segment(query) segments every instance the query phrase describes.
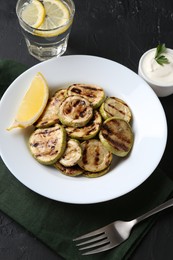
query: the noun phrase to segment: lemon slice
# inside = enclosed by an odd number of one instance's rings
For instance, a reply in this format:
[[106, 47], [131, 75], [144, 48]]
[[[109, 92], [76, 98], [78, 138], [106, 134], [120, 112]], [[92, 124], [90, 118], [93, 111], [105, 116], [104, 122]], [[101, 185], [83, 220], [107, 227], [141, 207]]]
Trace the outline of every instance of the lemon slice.
[[40, 30], [36, 30], [35, 34], [39, 36], [46, 37], [51, 37], [56, 36], [63, 33], [64, 32], [68, 29], [71, 23], [69, 23], [70, 17], [70, 13], [67, 6], [62, 2], [59, 0], [43, 0], [43, 4], [45, 9], [45, 18], [43, 22], [38, 28]]
[[43, 22], [45, 17], [45, 10], [43, 6], [40, 1], [36, 0], [33, 0], [23, 8], [21, 15], [22, 20], [27, 24], [32, 27], [34, 28], [38, 28]]
[[37, 73], [33, 79], [19, 107], [17, 114], [13, 123], [7, 130], [10, 130], [18, 127], [25, 128], [35, 123], [38, 119], [42, 113], [47, 103], [49, 96], [49, 91], [47, 83], [45, 79], [41, 73]]

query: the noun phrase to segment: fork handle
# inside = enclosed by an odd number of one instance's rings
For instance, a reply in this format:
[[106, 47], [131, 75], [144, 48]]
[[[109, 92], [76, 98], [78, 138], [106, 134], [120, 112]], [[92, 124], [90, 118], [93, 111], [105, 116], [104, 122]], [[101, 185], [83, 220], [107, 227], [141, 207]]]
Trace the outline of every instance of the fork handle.
[[163, 211], [163, 210], [173, 206], [173, 199], [171, 199], [167, 201], [158, 206], [151, 210], [146, 213], [145, 213], [142, 215], [136, 218], [136, 224], [153, 215], [159, 212]]

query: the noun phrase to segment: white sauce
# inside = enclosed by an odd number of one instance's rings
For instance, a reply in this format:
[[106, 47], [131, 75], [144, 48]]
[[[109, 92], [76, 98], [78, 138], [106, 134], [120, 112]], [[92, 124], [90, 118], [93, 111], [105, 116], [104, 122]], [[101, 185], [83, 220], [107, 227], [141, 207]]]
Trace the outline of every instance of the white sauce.
[[163, 55], [169, 60], [169, 64], [164, 64], [163, 66], [157, 63], [155, 59], [154, 60], [156, 49], [152, 49], [147, 53], [146, 54], [143, 58], [141, 66], [142, 70], [146, 77], [157, 84], [168, 85], [173, 84], [173, 50], [167, 49], [167, 53], [166, 51]]

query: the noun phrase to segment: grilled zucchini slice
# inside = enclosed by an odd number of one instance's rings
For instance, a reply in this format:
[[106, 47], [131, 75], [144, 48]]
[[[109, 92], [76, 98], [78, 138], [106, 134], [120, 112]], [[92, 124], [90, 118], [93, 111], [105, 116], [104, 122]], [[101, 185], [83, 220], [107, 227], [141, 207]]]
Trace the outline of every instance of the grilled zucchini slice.
[[70, 167], [76, 165], [80, 159], [82, 155], [82, 150], [80, 142], [74, 139], [69, 139], [67, 142], [66, 149], [63, 155], [60, 159], [59, 161], [63, 166]]
[[100, 112], [102, 116], [105, 120], [111, 117], [114, 117], [121, 118], [129, 122], [131, 121], [132, 115], [130, 108], [124, 101], [118, 98], [114, 97], [108, 97], [102, 104], [100, 108]]
[[60, 120], [62, 124], [69, 126], [78, 127], [82, 127], [86, 125], [89, 122], [93, 115], [93, 109], [88, 100], [82, 97], [78, 96], [69, 96], [63, 101], [62, 102], [59, 108], [58, 115]]
[[123, 157], [127, 155], [131, 149], [133, 145], [133, 133], [130, 124], [126, 121], [122, 119], [114, 117], [107, 119], [103, 124], [100, 131], [99, 136], [100, 139], [102, 143], [109, 151], [118, 156]]
[[99, 172], [104, 170], [111, 164], [112, 158], [112, 153], [107, 150], [100, 141], [100, 140], [95, 139], [91, 139], [86, 141], [85, 141], [81, 144], [82, 146], [83, 152], [81, 160], [78, 163], [80, 167], [86, 171], [93, 172]]
[[93, 172], [85, 171], [83, 174], [84, 177], [93, 178], [100, 177], [106, 174], [107, 172], [108, 174], [108, 172], [110, 168], [111, 167], [107, 167], [107, 168], [99, 172]]
[[84, 170], [82, 169], [77, 165], [75, 165], [70, 167], [66, 167], [62, 165], [58, 160], [54, 165], [55, 168], [59, 170], [59, 171], [65, 175], [73, 177], [74, 176], [78, 176], [82, 174], [83, 174]]
[[83, 97], [89, 100], [90, 103], [92, 104], [93, 108], [97, 108], [101, 105], [105, 98], [105, 94], [104, 90], [100, 87], [96, 85], [90, 84], [74, 84], [68, 87], [68, 95], [78, 95]]
[[58, 114], [59, 105], [63, 101], [67, 94], [67, 90], [65, 89], [58, 89], [60, 90], [56, 91], [54, 95], [50, 98], [46, 107], [43, 113], [36, 123], [36, 127], [39, 128], [43, 128], [48, 127], [57, 123], [59, 123]]
[[67, 127], [65, 128], [68, 135], [69, 136], [72, 138], [76, 138], [74, 139], [85, 141], [83, 140], [88, 140], [95, 137], [99, 131], [101, 126], [102, 120], [102, 118], [100, 114], [97, 110], [94, 110], [94, 113], [92, 118], [86, 126], [78, 128], [71, 127]]
[[53, 127], [52, 127], [41, 129], [36, 129], [31, 135], [29, 139], [29, 148], [34, 158], [39, 162], [46, 165], [50, 165], [52, 164], [60, 158], [64, 152], [66, 145], [66, 134], [65, 130], [61, 125], [57, 124]]

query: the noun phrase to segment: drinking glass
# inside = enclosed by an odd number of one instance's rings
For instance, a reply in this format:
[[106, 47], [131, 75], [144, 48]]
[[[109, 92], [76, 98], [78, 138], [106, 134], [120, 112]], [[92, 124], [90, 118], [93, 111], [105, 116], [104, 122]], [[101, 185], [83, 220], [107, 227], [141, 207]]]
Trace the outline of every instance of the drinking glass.
[[[65, 4], [69, 11], [69, 17], [68, 21], [64, 24], [60, 26], [53, 29], [47, 30], [40, 29], [38, 28], [34, 28], [25, 23], [21, 16], [22, 11], [24, 7], [32, 1], [30, 0], [18, 0], [16, 7], [16, 11], [20, 26], [25, 39], [28, 50], [30, 54], [36, 58], [41, 61], [60, 56], [66, 51], [69, 37], [74, 16], [75, 12], [75, 6], [73, 1], [71, 0], [59, 0], [62, 1], [64, 5]], [[40, 1], [41, 3], [43, 2], [44, 4], [44, 1]]]

